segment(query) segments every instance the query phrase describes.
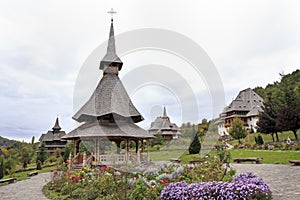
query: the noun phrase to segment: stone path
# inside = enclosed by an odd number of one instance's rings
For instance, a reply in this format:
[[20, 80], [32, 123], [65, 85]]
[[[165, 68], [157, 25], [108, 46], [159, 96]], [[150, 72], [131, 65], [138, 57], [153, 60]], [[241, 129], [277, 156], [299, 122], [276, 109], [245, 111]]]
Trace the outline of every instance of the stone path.
[[271, 188], [274, 200], [284, 199], [295, 200], [300, 200], [300, 167], [298, 166], [283, 165], [261, 164], [232, 164], [232, 167], [236, 169], [238, 174], [247, 172], [251, 172], [264, 180]]
[[29, 179], [21, 181], [19, 181], [15, 183], [6, 185], [0, 187], [0, 199], [7, 200], [47, 200], [47, 198], [43, 195], [42, 190], [43, 186], [52, 179], [50, 173], [42, 173], [32, 177]]

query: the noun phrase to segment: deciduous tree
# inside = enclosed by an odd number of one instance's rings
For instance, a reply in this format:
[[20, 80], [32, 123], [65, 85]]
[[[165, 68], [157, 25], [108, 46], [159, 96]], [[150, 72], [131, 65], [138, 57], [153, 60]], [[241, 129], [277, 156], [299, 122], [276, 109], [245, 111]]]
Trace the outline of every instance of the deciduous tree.
[[287, 131], [291, 130], [293, 133], [295, 137], [295, 140], [298, 140], [297, 130], [300, 128], [300, 109], [294, 108], [290, 106], [289, 107], [283, 108], [281, 110], [278, 115], [277, 126], [281, 128], [283, 131]]
[[241, 143], [240, 139], [242, 139], [246, 137], [247, 135], [246, 130], [243, 125], [243, 121], [239, 118], [234, 118], [231, 124], [231, 127], [229, 131], [230, 135], [235, 139], [236, 139]]

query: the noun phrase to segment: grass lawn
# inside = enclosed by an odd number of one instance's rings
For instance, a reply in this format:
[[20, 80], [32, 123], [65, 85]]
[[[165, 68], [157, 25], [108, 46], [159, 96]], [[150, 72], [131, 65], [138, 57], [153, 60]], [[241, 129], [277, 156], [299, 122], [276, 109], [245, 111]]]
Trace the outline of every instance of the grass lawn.
[[229, 150], [230, 153], [232, 158], [240, 158], [255, 157], [259, 157], [263, 158], [262, 163], [269, 164], [289, 164], [288, 160], [299, 160], [300, 158], [300, 151], [278, 151], [258, 150], [250, 150], [244, 149], [246, 150], [240, 149], [238, 150]]
[[[299, 160], [300, 158], [300, 151], [283, 151], [261, 150], [253, 150], [243, 149], [239, 149], [237, 150], [228, 150], [231, 154], [231, 158], [240, 158], [255, 157], [259, 157], [263, 158], [262, 163], [267, 164], [289, 164], [288, 160]], [[184, 164], [189, 163], [189, 161], [194, 160], [200, 159], [200, 156], [197, 154], [191, 155], [186, 151], [181, 151], [177, 150], [179, 151], [160, 151], [150, 152], [150, 156], [152, 161], [170, 161], [171, 158], [180, 158]], [[208, 154], [212, 155], [216, 155], [216, 151], [212, 151]], [[233, 160], [230, 161], [233, 162]]]
[[[264, 142], [267, 143], [273, 142], [271, 134], [254, 133], [250, 134], [250, 144], [255, 144], [255, 137], [259, 136], [257, 135], [260, 134], [262, 137]], [[294, 140], [294, 135], [292, 131], [285, 131], [287, 132], [278, 133], [279, 141], [284, 142], [286, 141], [288, 137], [293, 140]], [[238, 140], [234, 140], [229, 142], [228, 143], [232, 145], [236, 145], [238, 144]], [[247, 138], [241, 140], [242, 144], [245, 140], [246, 143], [248, 143], [248, 136], [245, 137]], [[297, 132], [299, 136], [300, 134], [300, 130]], [[276, 142], [276, 137], [274, 133], [274, 138]]]

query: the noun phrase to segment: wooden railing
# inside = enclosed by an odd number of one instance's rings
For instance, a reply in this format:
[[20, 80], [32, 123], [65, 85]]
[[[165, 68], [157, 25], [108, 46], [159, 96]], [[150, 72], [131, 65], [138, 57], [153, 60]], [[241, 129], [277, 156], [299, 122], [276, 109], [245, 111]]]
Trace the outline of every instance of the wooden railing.
[[[141, 154], [131, 153], [132, 152], [125, 154], [113, 154], [99, 155], [99, 160], [98, 160], [100, 164], [109, 165], [123, 165], [127, 162], [133, 163], [146, 162], [147, 157]], [[139, 159], [138, 157], [139, 155]]]

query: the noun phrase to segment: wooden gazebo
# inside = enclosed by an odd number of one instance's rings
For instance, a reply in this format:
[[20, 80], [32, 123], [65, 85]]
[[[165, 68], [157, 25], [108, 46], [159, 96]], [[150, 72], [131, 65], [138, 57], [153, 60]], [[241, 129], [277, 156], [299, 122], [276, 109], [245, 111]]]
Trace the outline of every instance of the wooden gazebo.
[[[144, 155], [144, 142], [150, 140], [153, 136], [145, 130], [134, 124], [143, 120], [142, 116], [135, 107], [131, 100], [118, 76], [119, 71], [122, 69], [122, 62], [116, 53], [113, 20], [111, 19], [110, 31], [108, 45], [106, 54], [100, 63], [100, 70], [103, 70], [103, 75], [95, 90], [89, 99], [72, 118], [82, 124], [62, 138], [74, 141], [74, 147], [73, 162], [84, 165], [123, 165], [129, 162], [145, 162], [149, 161], [149, 154]], [[81, 141], [89, 141], [91, 144], [90, 155], [79, 155], [79, 145]], [[104, 141], [115, 144], [115, 152], [106, 152], [102, 145]], [[129, 144], [135, 141], [135, 149], [130, 151]], [[121, 144], [123, 141], [126, 149], [121, 151]]]

